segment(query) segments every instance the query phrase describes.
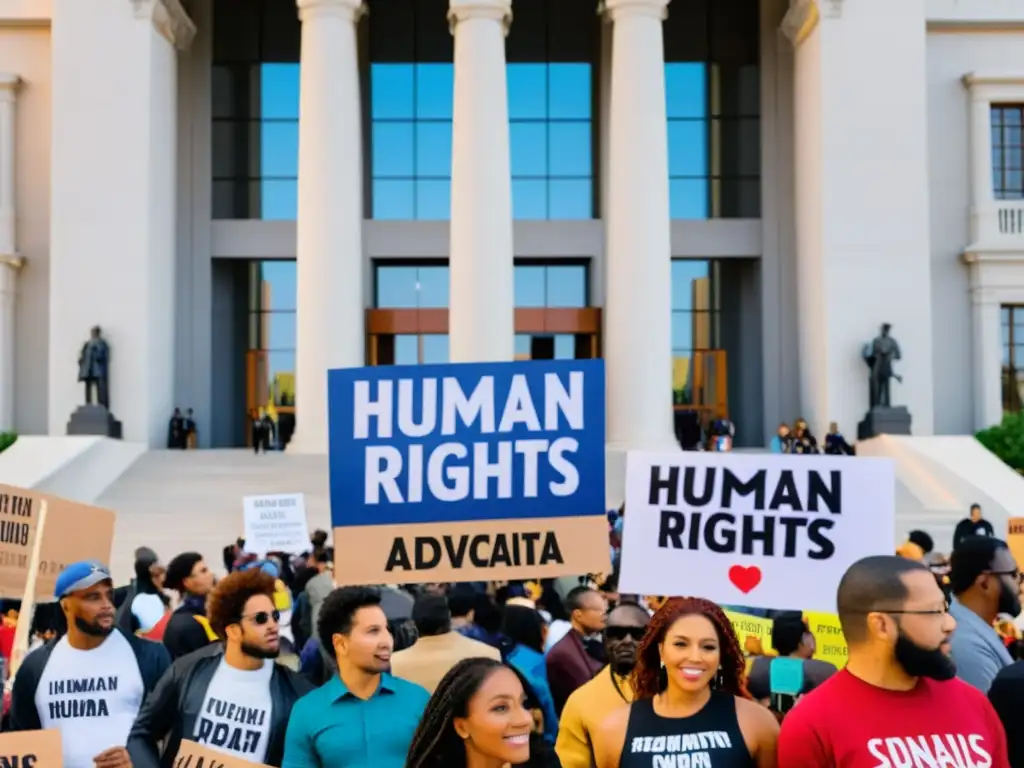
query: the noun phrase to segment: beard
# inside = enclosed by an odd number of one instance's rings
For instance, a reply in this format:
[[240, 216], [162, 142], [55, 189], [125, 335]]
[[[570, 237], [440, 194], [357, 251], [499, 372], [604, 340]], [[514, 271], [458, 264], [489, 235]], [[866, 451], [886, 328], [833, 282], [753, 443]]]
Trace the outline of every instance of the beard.
[[1018, 587], [1011, 588], [1002, 582], [998, 608], [998, 613], [1017, 618], [1022, 609], [1020, 595]]
[[905, 635], [900, 628], [895, 648], [895, 657], [897, 662], [907, 674], [913, 677], [924, 677], [941, 681], [949, 680], [955, 677], [957, 669], [954, 660], [939, 648], [931, 649], [920, 646]]
[[242, 642], [241, 647], [242, 653], [252, 658], [259, 659], [276, 659], [280, 653], [280, 649], [278, 648], [272, 650], [259, 647], [255, 645]]
[[114, 629], [114, 625], [107, 627], [103, 627], [97, 623], [89, 622], [80, 617], [75, 617], [74, 621], [76, 628], [84, 634], [93, 637], [105, 637], [111, 634]]

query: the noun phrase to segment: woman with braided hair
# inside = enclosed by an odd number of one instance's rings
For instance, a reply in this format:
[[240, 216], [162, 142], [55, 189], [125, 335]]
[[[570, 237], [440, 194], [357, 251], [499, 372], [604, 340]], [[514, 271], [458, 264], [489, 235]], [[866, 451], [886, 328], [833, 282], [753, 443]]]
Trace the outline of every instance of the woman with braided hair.
[[521, 676], [508, 665], [490, 658], [477, 657], [461, 660], [443, 677], [427, 705], [412, 741], [406, 762], [406, 768], [503, 768], [510, 765], [532, 768], [560, 768], [557, 758], [536, 730], [534, 716], [530, 710], [536, 705], [529, 701]]
[[653, 617], [640, 644], [632, 679], [634, 702], [611, 713], [593, 737], [596, 768], [648, 768], [652, 765], [699, 766], [703, 768], [777, 768], [776, 749], [779, 725], [769, 710], [751, 699], [745, 687], [743, 653], [730, 621], [719, 606], [702, 598], [668, 598]]

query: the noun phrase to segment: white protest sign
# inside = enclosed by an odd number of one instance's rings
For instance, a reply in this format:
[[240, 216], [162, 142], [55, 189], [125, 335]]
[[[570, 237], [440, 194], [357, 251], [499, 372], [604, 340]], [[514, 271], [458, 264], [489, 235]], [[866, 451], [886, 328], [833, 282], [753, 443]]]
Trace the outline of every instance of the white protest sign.
[[859, 558], [895, 552], [895, 481], [892, 463], [888, 459], [793, 455], [679, 452], [671, 454], [632, 452], [627, 457], [626, 502], [619, 588], [622, 593], [699, 596], [724, 604], [761, 608], [834, 612], [837, 586], [845, 570]]
[[309, 550], [311, 546], [303, 494], [280, 494], [278, 495], [246, 496], [243, 501], [245, 548], [247, 552], [263, 557], [269, 552], [301, 553]]

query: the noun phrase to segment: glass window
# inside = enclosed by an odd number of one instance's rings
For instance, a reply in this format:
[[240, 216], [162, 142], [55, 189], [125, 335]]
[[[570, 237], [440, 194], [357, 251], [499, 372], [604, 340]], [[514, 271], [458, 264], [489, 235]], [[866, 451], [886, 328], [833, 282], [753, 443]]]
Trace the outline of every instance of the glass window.
[[672, 261], [671, 286], [672, 313], [671, 317], [674, 401], [677, 405], [690, 404], [690, 387], [691, 365], [695, 352], [719, 348], [719, 332], [720, 301], [718, 293], [717, 262], [710, 260], [677, 259]]
[[760, 155], [759, 9], [756, 0], [691, 0], [684, 5], [673, 7], [664, 26], [666, 62], [665, 83], [668, 130], [670, 209], [672, 219], [757, 218], [761, 214]]
[[294, 220], [297, 212], [297, 187], [300, 25], [293, 5], [276, 0], [215, 0], [213, 24], [214, 47], [211, 77], [213, 128], [212, 167], [212, 212], [215, 219], [273, 219]]
[[424, 309], [447, 308], [449, 293], [448, 266], [432, 265], [426, 266], [377, 264], [375, 272], [376, 284], [375, 307], [385, 309]]
[[514, 269], [515, 295], [515, 307], [520, 308], [583, 308], [588, 306], [588, 270], [585, 264], [549, 265], [517, 264]]
[[[297, 331], [296, 322], [296, 262], [292, 260], [268, 260], [249, 262], [249, 303], [248, 346], [251, 353], [256, 352], [259, 362], [255, 369], [257, 377], [267, 379], [256, 383], [257, 391], [262, 393], [264, 385], [277, 405], [294, 405], [294, 380]], [[263, 395], [258, 395], [261, 403]]]
[[1024, 122], [1024, 105], [993, 105], [991, 109], [993, 166], [993, 190], [995, 198], [1013, 200], [1024, 199], [1024, 163], [1022, 163], [1022, 150], [1024, 146], [1022, 135], [1022, 122]]
[[[1024, 397], [1024, 343], [1024, 306], [1014, 305], [1004, 305], [1001, 310], [1002, 376], [1002, 399], [1004, 412], [1017, 412], [1021, 410]], [[1004, 113], [1003, 120], [1007, 119]]]

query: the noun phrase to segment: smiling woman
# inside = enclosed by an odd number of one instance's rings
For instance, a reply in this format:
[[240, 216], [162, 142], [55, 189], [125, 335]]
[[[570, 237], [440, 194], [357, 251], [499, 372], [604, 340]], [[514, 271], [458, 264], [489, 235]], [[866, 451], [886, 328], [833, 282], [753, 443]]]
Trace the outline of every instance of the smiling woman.
[[409, 750], [405, 768], [464, 768], [468, 765], [510, 764], [527, 768], [556, 768], [559, 764], [553, 752], [535, 731], [535, 723], [528, 694], [518, 673], [506, 664], [488, 658], [471, 658], [459, 662], [445, 675], [428, 703]]

